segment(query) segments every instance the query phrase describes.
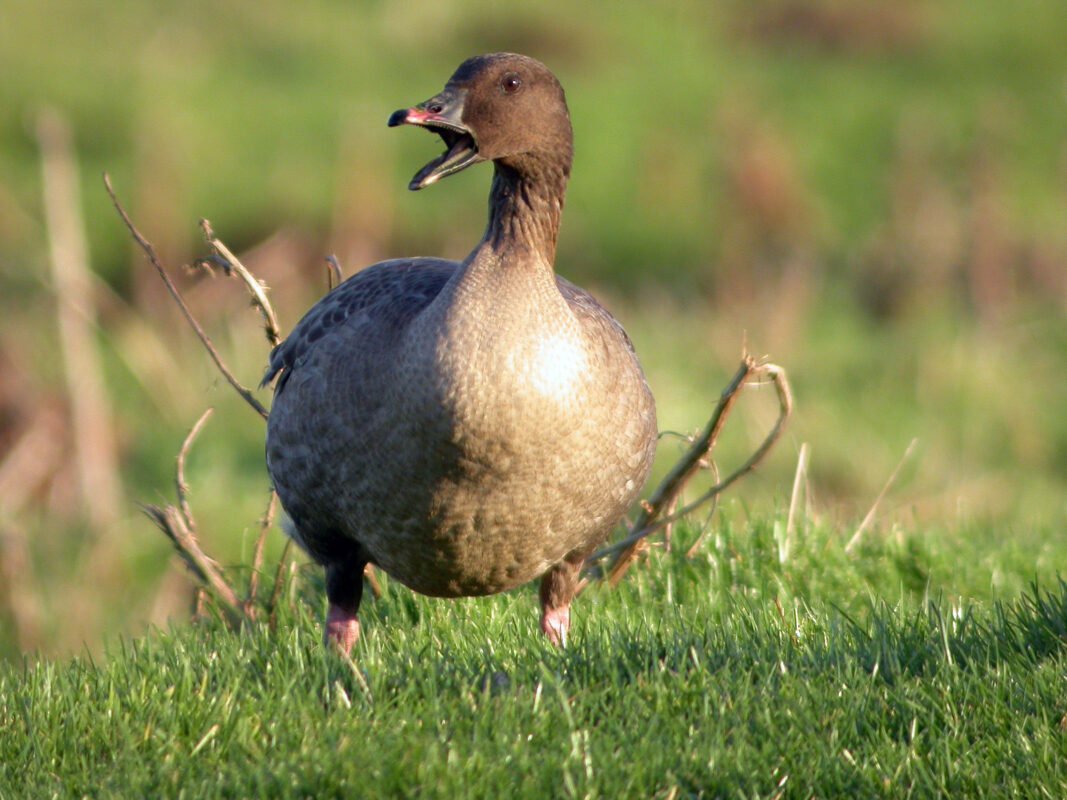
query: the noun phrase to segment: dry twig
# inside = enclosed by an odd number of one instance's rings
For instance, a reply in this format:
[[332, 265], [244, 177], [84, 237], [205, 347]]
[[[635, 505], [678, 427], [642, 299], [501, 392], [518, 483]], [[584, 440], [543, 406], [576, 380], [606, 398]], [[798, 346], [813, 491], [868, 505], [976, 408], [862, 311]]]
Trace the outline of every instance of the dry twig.
[[327, 265], [328, 275], [328, 291], [330, 291], [343, 281], [343, 273], [339, 262], [336, 255], [329, 255], [325, 260]]
[[[177, 466], [178, 507], [147, 505], [142, 509], [169, 538], [200, 583], [198, 598], [206, 591], [217, 600], [232, 624], [244, 619], [255, 620], [266, 535], [273, 526], [278, 496], [273, 490], [260, 525], [260, 531], [255, 544], [247, 598], [242, 602], [225, 578], [220, 567], [204, 553], [197, 539], [197, 527], [188, 499], [188, 488], [184, 479], [184, 466], [187, 453], [210, 413], [210, 408], [194, 425], [179, 451]], [[161, 278], [175, 301], [221, 373], [242, 398], [265, 420], [269, 412], [234, 376], [185, 302], [151, 245], [135, 226], [114, 192], [109, 176], [103, 175], [106, 190], [123, 222]], [[275, 313], [267, 295], [267, 289], [215, 235], [209, 221], [203, 218], [199, 224], [214, 255], [211, 261], [220, 264], [228, 274], [235, 274], [243, 281], [263, 319], [264, 330], [271, 347], [280, 344], [282, 337]], [[292, 542], [287, 538], [275, 573], [275, 582], [267, 607], [271, 626], [275, 624], [275, 613]], [[379, 596], [381, 589], [370, 574], [371, 589]], [[331, 263], [339, 277], [340, 269], [335, 258]]]
[[371, 590], [373, 595], [376, 600], [382, 597], [383, 591], [377, 578], [375, 572], [375, 568], [372, 564], [367, 564], [364, 570], [364, 576]]
[[277, 492], [272, 489], [266, 510], [260, 521], [260, 531], [254, 548], [251, 569], [248, 594], [244, 604], [244, 612], [250, 619], [254, 619], [256, 615], [256, 601], [259, 587], [259, 583], [266, 537], [273, 525], [277, 504]]
[[190, 531], [196, 534], [196, 526], [188, 500], [189, 487], [185, 480], [185, 462], [187, 458], [189, 449], [213, 412], [213, 408], [207, 408], [193, 426], [184, 441], [178, 454], [176, 462], [176, 489], [179, 506], [183, 517]]
[[[692, 558], [695, 555], [711, 525], [714, 514], [718, 507], [718, 497], [716, 496], [711, 500], [711, 505], [706, 515], [705, 520], [697, 536], [686, 552], [686, 559]], [[716, 463], [712, 458], [709, 462], [712, 473], [712, 477], [714, 484], [718, 484], [720, 480], [720, 474]], [[673, 504], [667, 511], [668, 516], [673, 516], [677, 508], [677, 504]]]
[[116, 209], [135, 241], [145, 254], [164, 282], [169, 292], [179, 307], [187, 321], [203, 344], [216, 366], [233, 388], [265, 420], [268, 415], [266, 408], [256, 399], [250, 390], [241, 384], [225, 364], [208, 336], [191, 311], [161, 262], [153, 247], [135, 226], [113, 190], [109, 176], [106, 172], [103, 177], [105, 187]]
[[207, 219], [201, 219], [200, 224], [207, 242], [218, 259], [212, 263], [219, 263], [228, 274], [236, 274], [245, 284], [251, 296], [253, 306], [259, 310], [263, 320], [264, 331], [271, 347], [277, 347], [282, 341], [281, 333], [274, 310], [267, 296], [267, 288], [263, 282], [257, 279], [227, 247], [215, 235], [210, 223]]
[[143, 505], [142, 510], [172, 542], [176, 549], [203, 587], [210, 591], [232, 624], [237, 624], [244, 616], [243, 608], [234, 590], [226, 580], [219, 565], [204, 553], [197, 540], [195, 520], [188, 502], [188, 487], [184, 478], [185, 460], [192, 444], [213, 410], [209, 408], [196, 422], [184, 440], [177, 459], [176, 482], [178, 505]]
[[[760, 363], [746, 354], [737, 371], [721, 395], [718, 403], [702, 433], [656, 489], [648, 501], [642, 503], [640, 512], [632, 527], [632, 533], [623, 540], [594, 554], [587, 563], [618, 553], [607, 573], [612, 585], [617, 585], [639, 554], [642, 541], [652, 533], [685, 516], [718, 495], [758, 465], [777, 441], [792, 411], [792, 393], [784, 370], [774, 364]], [[774, 383], [778, 394], [780, 412], [775, 424], [762, 443], [738, 469], [700, 495], [697, 499], [669, 514], [665, 513], [692, 477], [707, 461], [726, 420], [742, 389], [753, 378], [765, 378]]]

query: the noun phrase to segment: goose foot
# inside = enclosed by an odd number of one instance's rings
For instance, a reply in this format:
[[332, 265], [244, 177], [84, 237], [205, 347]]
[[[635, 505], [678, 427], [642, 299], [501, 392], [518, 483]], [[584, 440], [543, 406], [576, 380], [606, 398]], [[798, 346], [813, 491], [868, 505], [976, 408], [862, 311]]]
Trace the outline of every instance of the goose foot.
[[587, 553], [568, 555], [565, 560], [554, 566], [542, 577], [539, 594], [542, 612], [541, 621], [541, 630], [551, 643], [559, 647], [566, 647], [570, 626], [570, 606], [577, 589], [579, 573]]
[[336, 645], [344, 654], [348, 655], [359, 638], [360, 632], [360, 624], [356, 614], [346, 610], [340, 606], [330, 603], [324, 627], [324, 642], [327, 646]]
[[541, 620], [541, 630], [553, 645], [562, 648], [566, 647], [570, 625], [570, 610], [569, 606], [559, 608], [543, 609]]
[[324, 628], [324, 642], [327, 646], [336, 645], [345, 655], [349, 654], [360, 636], [360, 626], [358, 612], [362, 599], [364, 570], [367, 560], [358, 555], [345, 560], [328, 563], [326, 567], [326, 591], [328, 602], [328, 608]]

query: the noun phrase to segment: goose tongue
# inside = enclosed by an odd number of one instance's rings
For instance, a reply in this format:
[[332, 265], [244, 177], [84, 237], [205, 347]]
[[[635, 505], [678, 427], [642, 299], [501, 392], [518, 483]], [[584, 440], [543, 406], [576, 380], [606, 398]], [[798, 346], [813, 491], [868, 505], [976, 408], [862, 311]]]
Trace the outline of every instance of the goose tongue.
[[398, 110], [391, 115], [387, 124], [391, 127], [407, 124], [421, 127], [440, 136], [447, 148], [442, 155], [432, 160], [416, 173], [409, 184], [409, 189], [414, 191], [433, 184], [442, 178], [460, 171], [482, 160], [473, 134], [461, 120], [463, 107], [462, 97], [445, 97], [441, 95], [413, 108]]

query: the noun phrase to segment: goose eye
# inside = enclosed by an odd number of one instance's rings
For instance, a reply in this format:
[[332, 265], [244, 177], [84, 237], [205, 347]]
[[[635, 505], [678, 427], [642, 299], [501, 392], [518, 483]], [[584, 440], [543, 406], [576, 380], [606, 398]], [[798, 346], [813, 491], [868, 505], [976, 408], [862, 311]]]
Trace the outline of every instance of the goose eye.
[[502, 78], [501, 85], [504, 92], [508, 94], [513, 94], [518, 91], [522, 84], [520, 77], [514, 73], [508, 73]]

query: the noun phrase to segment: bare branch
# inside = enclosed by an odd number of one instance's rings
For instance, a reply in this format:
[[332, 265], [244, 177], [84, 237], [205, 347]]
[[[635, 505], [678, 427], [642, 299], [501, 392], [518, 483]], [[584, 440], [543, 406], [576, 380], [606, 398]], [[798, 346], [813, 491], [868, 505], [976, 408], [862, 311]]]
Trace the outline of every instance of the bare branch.
[[185, 522], [189, 530], [195, 535], [196, 531], [196, 524], [188, 500], [189, 489], [185, 479], [185, 462], [189, 449], [213, 411], [213, 408], [207, 408], [190, 430], [179, 451], [176, 464], [176, 491], [180, 509]]
[[699, 470], [701, 461], [706, 458], [715, 445], [722, 427], [745, 380], [755, 368], [755, 361], [745, 354], [737, 371], [721, 395], [718, 403], [702, 433], [663, 480], [647, 501], [643, 503], [632, 528], [633, 533], [623, 541], [594, 555], [589, 561], [597, 560], [607, 555], [621, 550], [609, 570], [613, 585], [620, 579], [638, 554], [637, 543], [662, 525], [652, 529], [651, 525], [674, 501], [690, 478]]
[[[586, 563], [590, 563], [615, 553], [619, 553], [607, 573], [612, 584], [616, 586], [637, 556], [639, 543], [650, 534], [687, 515], [723, 492], [739, 479], [757, 467], [780, 436], [785, 424], [792, 412], [792, 393], [783, 369], [773, 364], [759, 364], [751, 357], [746, 355], [737, 371], [725, 389], [703, 432], [657, 488], [650, 499], [643, 503], [630, 535], [623, 540], [594, 554]], [[777, 389], [780, 411], [775, 424], [761, 444], [739, 468], [703, 493], [698, 498], [672, 513], [664, 515], [666, 510], [680, 493], [688, 481], [702, 465], [714, 447], [727, 417], [742, 389], [753, 375], [769, 378]]]
[[148, 505], [141, 506], [144, 512], [170, 540], [179, 554], [204, 588], [208, 590], [221, 605], [231, 623], [237, 623], [244, 616], [242, 607], [234, 590], [225, 579], [218, 564], [204, 553], [197, 541], [195, 520], [188, 502], [188, 487], [184, 479], [184, 462], [192, 445], [212, 411], [208, 409], [196, 422], [184, 440], [177, 459], [176, 480], [179, 507]]
[[756, 468], [780, 437], [786, 422], [791, 415], [793, 406], [792, 393], [784, 370], [774, 364], [765, 364], [754, 368], [757, 373], [769, 377], [776, 387], [779, 403], [779, 415], [774, 426], [760, 445], [740, 467], [719, 483], [704, 492], [701, 496], [661, 522], [666, 522], [687, 515], [728, 488], [738, 480]]
[[253, 306], [258, 308], [263, 319], [264, 330], [268, 341], [272, 347], [276, 347], [283, 341], [275, 313], [267, 295], [267, 287], [248, 270], [242, 263], [215, 235], [210, 223], [207, 219], [201, 219], [200, 224], [208, 244], [219, 258], [219, 262], [228, 274], [236, 274], [245, 284], [251, 296]]
[[171, 541], [179, 554], [204, 588], [208, 590], [219, 603], [232, 624], [238, 624], [243, 617], [242, 607], [234, 591], [222, 576], [221, 568], [201, 550], [194, 534], [187, 527], [183, 514], [174, 506], [143, 505], [142, 510]]
[[265, 420], [268, 416], [267, 410], [253, 395], [251, 391], [240, 383], [225, 364], [208, 336], [194, 316], [162, 264], [153, 247], [135, 226], [113, 190], [109, 176], [106, 172], [103, 177], [106, 190], [121, 218], [137, 244], [143, 251], [164, 282], [169, 292], [204, 346], [218, 369], [230, 384], [253, 409]]
[[[696, 553], [711, 525], [713, 517], [718, 507], [718, 498], [717, 496], [712, 499], [710, 507], [706, 515], [705, 520], [698, 535], [690, 546], [686, 553], [686, 558], [692, 558]], [[720, 481], [720, 474], [716, 461], [710, 460], [710, 467], [712, 471], [713, 479], [717, 485]], [[673, 516], [676, 510], [676, 506], [672, 506], [667, 513]]]
[[[205, 590], [217, 600], [231, 622], [255, 618], [266, 536], [273, 525], [278, 496], [272, 491], [255, 544], [247, 598], [242, 602], [225, 578], [222, 570], [201, 548], [197, 539], [197, 525], [188, 500], [188, 486], [185, 480], [185, 462], [189, 449], [213, 410], [208, 409], [195, 424], [184, 441], [177, 457], [176, 483], [178, 506], [144, 505], [143, 510], [167, 536], [201, 584], [201, 595]], [[250, 406], [265, 420], [268, 415], [266, 408], [236, 379], [187, 305], [152, 246], [138, 230], [115, 194], [109, 176], [105, 173], [103, 177], [106, 190], [123, 222], [163, 281], [169, 292], [223, 376]], [[200, 225], [213, 254], [209, 260], [221, 266], [229, 274], [236, 274], [244, 283], [263, 320], [266, 337], [272, 346], [277, 346], [282, 339], [276, 316], [267, 294], [267, 289], [215, 235], [209, 221], [202, 218]], [[290, 546], [287, 541], [278, 565], [275, 583], [269, 605], [272, 623]]]

